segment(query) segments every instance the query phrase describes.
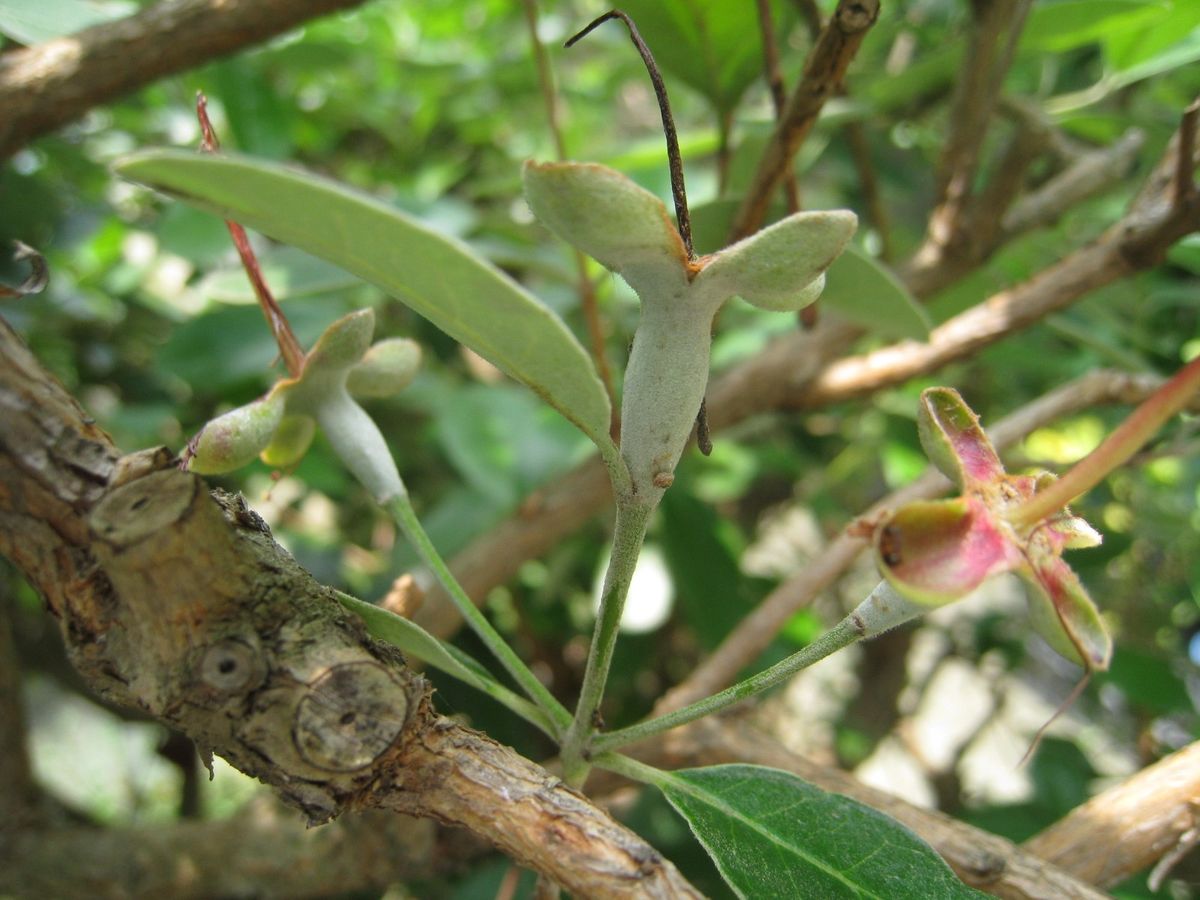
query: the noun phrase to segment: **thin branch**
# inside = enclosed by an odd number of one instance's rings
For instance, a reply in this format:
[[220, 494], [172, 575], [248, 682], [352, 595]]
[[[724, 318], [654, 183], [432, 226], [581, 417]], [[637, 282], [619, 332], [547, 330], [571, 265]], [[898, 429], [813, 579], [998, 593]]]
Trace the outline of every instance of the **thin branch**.
[[651, 52], [630, 17], [620, 10], [612, 10], [598, 17], [566, 42], [566, 47], [571, 47], [601, 24], [613, 19], [618, 19], [626, 25], [632, 42], [642, 59], [649, 75], [657, 98], [666, 141], [673, 199], [676, 212], [678, 228], [689, 258], [695, 258], [691, 234], [690, 218], [685, 189], [683, 168], [677, 133], [664, 81]]
[[837, 8], [812, 50], [800, 82], [789, 99], [783, 115], [756, 168], [754, 179], [731, 227], [731, 239], [736, 240], [755, 232], [764, 221], [771, 196], [790, 168], [797, 152], [813, 126], [826, 101], [838, 92], [850, 63], [879, 12], [880, 0], [840, 0]]
[[950, 109], [948, 124], [949, 131], [938, 166], [937, 200], [929, 221], [925, 245], [917, 254], [918, 258], [955, 252], [956, 245], [967, 238], [971, 226], [967, 215], [972, 193], [972, 182], [979, 166], [981, 151], [1003, 82], [1015, 53], [1015, 47], [1027, 16], [1030, 0], [990, 0], [972, 4], [974, 19], [962, 69], [957, 80], [958, 87]]
[[[781, 70], [776, 36], [770, 4], [770, 0], [756, 0], [758, 18], [763, 54], [764, 72], [767, 82], [777, 123], [782, 120], [786, 103], [786, 91]], [[800, 196], [798, 182], [793, 168], [789, 166], [783, 180], [788, 212], [793, 213], [800, 209]]]
[[100, 24], [76, 34], [0, 55], [0, 162], [28, 143], [77, 119], [93, 107], [114, 100], [167, 76], [233, 53], [283, 33], [312, 18], [360, 5], [364, 0], [162, 0], [118, 21]]
[[1177, 206], [1183, 206], [1196, 195], [1195, 174], [1195, 161], [1197, 124], [1200, 119], [1200, 98], [1191, 104], [1184, 112], [1179, 129], [1179, 147], [1175, 179], [1173, 201]]
[[[290, 325], [289, 321], [267, 285], [256, 255], [251, 246], [246, 231], [239, 223], [226, 219], [225, 223], [251, 285], [290, 375], [297, 378], [303, 369], [305, 354]], [[208, 153], [219, 153], [220, 144], [207, 113], [207, 100], [203, 92], [196, 92], [196, 111], [202, 134], [201, 151]]]
[[7, 416], [0, 442], [0, 548], [44, 596], [60, 624], [74, 663], [96, 692], [142, 709], [269, 785], [317, 825], [346, 810], [378, 808], [463, 825], [581, 897], [699, 897], [695, 890], [656, 851], [545, 770], [485, 737], [433, 713], [428, 683], [405, 666], [397, 650], [367, 638], [362, 625], [272, 540], [263, 523], [236, 497], [209, 494], [198, 477], [175, 470], [168, 452], [150, 451], [118, 459], [112, 445], [40, 366], [8, 326], [0, 320], [0, 406]]
[[1200, 743], [1194, 743], [1094, 797], [1025, 843], [1023, 848], [1101, 887], [1109, 887], [1150, 866], [1173, 850], [1188, 832], [1197, 826], [1200, 803]]

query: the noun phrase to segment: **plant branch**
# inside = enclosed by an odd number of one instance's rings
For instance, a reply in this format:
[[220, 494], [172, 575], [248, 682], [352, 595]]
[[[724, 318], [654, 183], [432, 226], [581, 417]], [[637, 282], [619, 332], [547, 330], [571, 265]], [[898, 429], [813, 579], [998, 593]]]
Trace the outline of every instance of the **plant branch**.
[[[782, 120], [787, 100], [785, 86], [781, 70], [776, 36], [770, 4], [770, 0], [756, 0], [757, 13], [763, 50], [764, 73], [768, 86], [777, 123]], [[788, 212], [793, 213], [799, 211], [801, 202], [798, 182], [793, 168], [789, 165], [783, 179]]]
[[112, 101], [167, 76], [233, 53], [283, 33], [312, 18], [360, 5], [364, 0], [163, 0], [123, 19], [94, 26], [78, 33], [0, 55], [0, 160], [6, 159], [26, 144], [77, 119], [94, 106]]
[[575, 715], [561, 748], [564, 771], [569, 783], [580, 784], [588, 771], [583, 754], [593, 733], [597, 730], [599, 709], [613, 655], [626, 598], [640, 552], [652, 507], [637, 503], [618, 503], [610, 558], [601, 595], [601, 601]]
[[1024, 843], [1023, 848], [1099, 887], [1110, 887], [1147, 868], [1173, 849], [1188, 831], [1196, 826], [1200, 809], [1200, 743], [1193, 743], [1092, 798], [1060, 820]]
[[138, 707], [266, 783], [317, 825], [349, 809], [379, 808], [466, 826], [580, 897], [698, 897], [693, 888], [653, 849], [543, 769], [492, 741], [433, 713], [428, 685], [390, 647], [370, 639], [359, 622], [274, 543], [264, 523], [238, 497], [211, 496], [197, 477], [176, 470], [169, 453], [159, 450], [119, 458], [110, 441], [40, 367], [8, 326], [0, 321], [0, 405], [6, 422], [0, 440], [0, 548], [43, 595], [60, 623], [72, 660], [94, 690], [114, 701]]
[[753, 179], [731, 229], [731, 242], [753, 234], [764, 222], [771, 196], [790, 168], [797, 152], [813, 126], [826, 101], [838, 92], [848, 67], [866, 34], [878, 17], [880, 0], [841, 0], [812, 50], [800, 82], [793, 92], [757, 167]]

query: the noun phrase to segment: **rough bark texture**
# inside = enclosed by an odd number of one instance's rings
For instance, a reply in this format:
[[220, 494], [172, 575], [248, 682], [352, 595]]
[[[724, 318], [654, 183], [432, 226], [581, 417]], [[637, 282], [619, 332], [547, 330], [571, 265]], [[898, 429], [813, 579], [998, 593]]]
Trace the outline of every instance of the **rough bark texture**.
[[1026, 849], [1052, 862], [1069, 861], [1071, 870], [1081, 877], [1102, 887], [1111, 886], [1148, 867], [1169, 853], [1200, 825], [1200, 743], [1195, 743], [1164, 759], [1095, 797], [1025, 843]]
[[204, 752], [213, 752], [266, 783], [318, 825], [348, 810], [383, 808], [467, 826], [581, 897], [698, 897], [669, 862], [637, 837], [532, 762], [432, 712], [427, 684], [391, 648], [368, 638], [361, 624], [274, 543], [265, 524], [237, 497], [210, 495], [200, 479], [177, 470], [163, 450], [120, 457], [69, 396], [44, 373], [6, 324], [0, 326], [0, 548], [43, 593], [63, 632], [73, 662], [94, 689], [111, 700], [135, 707], [189, 735]]
[[287, 31], [308, 19], [360, 5], [364, 0], [163, 0], [132, 16], [0, 56], [0, 162], [29, 142], [74, 120], [93, 107], [119, 97], [167, 76], [237, 51]]

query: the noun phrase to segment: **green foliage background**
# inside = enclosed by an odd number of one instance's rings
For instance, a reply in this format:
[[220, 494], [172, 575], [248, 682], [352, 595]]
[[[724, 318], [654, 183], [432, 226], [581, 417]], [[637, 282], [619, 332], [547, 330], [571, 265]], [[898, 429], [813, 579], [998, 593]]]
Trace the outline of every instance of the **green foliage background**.
[[[271, 384], [275, 351], [219, 221], [114, 180], [107, 167], [118, 156], [145, 146], [195, 146], [194, 94], [203, 89], [226, 147], [302, 165], [354, 184], [460, 238], [525, 283], [583, 336], [573, 256], [534, 224], [520, 196], [520, 163], [555, 155], [520, 5], [505, 0], [378, 0], [241, 55], [156, 84], [21, 152], [0, 170], [0, 240], [19, 238], [45, 251], [53, 276], [47, 293], [6, 305], [3, 313], [123, 449], [181, 444], [218, 409], [250, 400]], [[809, 416], [766, 415], [719, 436], [713, 457], [687, 456], [650, 539], [661, 547], [679, 599], [668, 627], [620, 643], [606, 717], [615, 726], [642, 715], [774, 585], [738, 566], [769, 511], [786, 502], [810, 511], [821, 531], [832, 534], [882, 493], [911, 479], [922, 467], [913, 419], [918, 390], [935, 382], [959, 386], [987, 424], [1070, 378], [1100, 366], [1166, 374], [1200, 351], [1200, 237], [1173, 249], [1167, 265], [1104, 290], [1026, 331], [929, 377]], [[588, 455], [586, 439], [524, 389], [502, 380], [414, 314], [324, 263], [262, 242], [264, 261], [302, 343], [353, 307], [375, 305], [382, 335], [412, 335], [424, 345], [428, 362], [415, 387], [375, 408], [433, 538], [448, 556], [512, 512], [535, 490]], [[1077, 509], [1106, 534], [1104, 547], [1071, 557], [1117, 631], [1114, 669], [1091, 688], [1076, 708], [1144, 764], [1198, 736], [1196, 660], [1187, 653], [1200, 628], [1200, 440], [1194, 418], [1171, 428], [1145, 457], [1094, 491]], [[1132, 126], [1144, 130], [1146, 147], [1136, 172], [1048, 229], [1023, 237], [927, 305], [935, 324], [1066, 254], [1116, 219], [1200, 87], [1200, 7], [1188, 0], [1039, 0], [1005, 89], [1040, 101], [1067, 135], [1084, 144], [1108, 144]], [[891, 224], [890, 242], [902, 259], [921, 239], [963, 38], [967, 4], [953, 0], [890, 0], [853, 66], [849, 95], [831, 103], [799, 160], [806, 207], [865, 207], [843, 126], [861, 122]], [[771, 126], [754, 16], [743, 3], [627, 2], [666, 71], [698, 220], [743, 189]], [[570, 156], [615, 166], [665, 198], [670, 194], [657, 113], [640, 63], [619, 28], [609, 25], [569, 52], [561, 41], [603, 8], [578, 2], [543, 2], [539, 29], [557, 73], [563, 132]], [[376, 598], [414, 558], [319, 442], [297, 470], [275, 484], [263, 466], [221, 481], [269, 511], [277, 534], [319, 579]], [[559, 697], [574, 697], [605, 531], [599, 520], [490, 595], [487, 610], [523, 653], [551, 674]], [[1013, 807], [979, 806], [954, 796], [950, 810], [1018, 840], [1055, 820], [1096, 786], [1083, 737], [1049, 742], [1033, 763], [1036, 799]], [[1072, 673], [1053, 672], [1020, 620], [984, 619], [972, 631], [943, 634], [961, 658], [1052, 681], [1047, 693], [1063, 695]], [[1096, 409], [1030, 436], [1013, 461], [1063, 468], [1095, 444], [1123, 411]], [[794, 322], [742, 306], [723, 314], [713, 354], [718, 371], [744, 359]], [[535, 758], [549, 749], [478, 695], [439, 681], [439, 703]], [[632, 816], [706, 891], [721, 892], [681, 825], [648, 799]], [[620, 368], [638, 311], [625, 285], [603, 278], [598, 284], [610, 358]], [[786, 81], [794, 84], [809, 43], [792, 3], [777, 2]], [[834, 727], [834, 747], [848, 764], [866, 757], [880, 737], [855, 724], [853, 701]], [[4, 589], [22, 599], [33, 672], [49, 672], [53, 653], [36, 642], [38, 600], [10, 577]], [[819, 612], [800, 613], [767, 656], [776, 658], [812, 636]], [[429, 886], [427, 896], [487, 896], [483, 868], [457, 886]], [[163, 815], [168, 804], [141, 798], [115, 816]], [[722, 189], [715, 160], [724, 147], [732, 160]], [[879, 235], [868, 227], [860, 240], [868, 254], [879, 250]], [[103, 800], [82, 797], [87, 812], [104, 816]]]

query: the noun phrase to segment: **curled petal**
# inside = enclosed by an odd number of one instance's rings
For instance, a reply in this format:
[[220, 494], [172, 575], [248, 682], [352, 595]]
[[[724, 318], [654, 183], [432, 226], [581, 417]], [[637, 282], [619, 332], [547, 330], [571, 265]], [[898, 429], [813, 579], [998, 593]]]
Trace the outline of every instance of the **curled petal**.
[[364, 398], [392, 396], [411, 383], [418, 371], [421, 359], [421, 348], [416, 342], [405, 338], [392, 338], [376, 342], [349, 372], [347, 387], [353, 396]]
[[1073, 570], [1061, 559], [1052, 555], [1036, 558], [1030, 568], [1022, 568], [1021, 573], [1029, 586], [1029, 607], [1034, 627], [1059, 654], [1091, 671], [1108, 669], [1112, 653], [1112, 640], [1097, 609]]
[[929, 459], [961, 489], [974, 484], [994, 482], [1005, 475], [1004, 469], [990, 441], [984, 432], [975, 413], [969, 408], [957, 391], [951, 388], [937, 387], [922, 391], [918, 413], [919, 439]]
[[687, 254], [680, 235], [661, 200], [615, 170], [596, 164], [526, 162], [523, 173], [526, 199], [533, 213], [551, 232], [597, 260], [605, 267], [621, 275], [641, 297], [675, 293], [687, 283]]
[[185, 468], [202, 475], [223, 474], [248, 464], [268, 446], [283, 416], [284, 400], [280, 392], [273, 391], [267, 396], [241, 407], [231, 410], [211, 421], [193, 438], [184, 454]]
[[726, 296], [736, 294], [759, 308], [779, 311], [795, 311], [815, 300], [821, 289], [811, 287], [824, 273], [845, 247], [857, 228], [857, 217], [848, 210], [796, 213], [723, 250], [711, 257], [696, 280], [697, 286], [703, 285]]
[[1024, 558], [1006, 530], [993, 517], [981, 501], [968, 497], [941, 501], [919, 501], [905, 505], [875, 530], [875, 547], [880, 570], [898, 592], [915, 602], [927, 605], [941, 605], [961, 598], [972, 591], [991, 575], [1017, 568]]

